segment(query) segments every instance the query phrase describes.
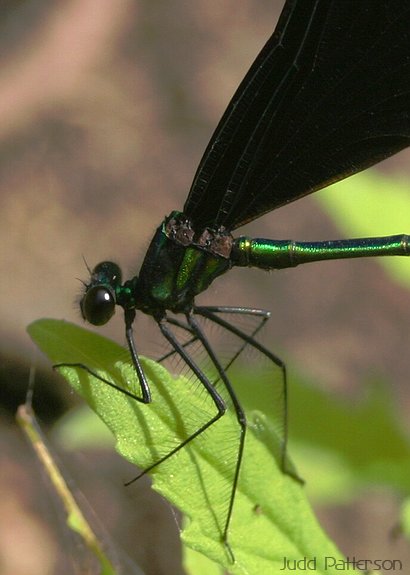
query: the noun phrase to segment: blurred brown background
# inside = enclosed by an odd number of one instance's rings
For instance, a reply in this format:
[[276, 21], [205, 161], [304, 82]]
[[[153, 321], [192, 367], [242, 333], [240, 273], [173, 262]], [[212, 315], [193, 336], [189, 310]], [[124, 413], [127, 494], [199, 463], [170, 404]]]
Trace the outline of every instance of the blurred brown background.
[[[38, 471], [30, 453], [8, 416], [23, 395], [32, 361], [42, 364], [25, 332], [26, 325], [42, 316], [81, 322], [75, 299], [81, 288], [76, 278], [87, 278], [83, 255], [91, 266], [104, 258], [120, 262], [128, 278], [136, 273], [155, 228], [169, 211], [181, 208], [203, 150], [234, 89], [274, 27], [283, 0], [138, 0], [0, 0], [0, 207], [1, 315], [0, 330], [4, 421], [1, 435], [0, 574], [70, 572], [59, 555], [60, 541], [47, 508], [47, 493], [37, 494]], [[386, 378], [392, 385], [403, 415], [410, 412], [409, 387], [410, 362], [407, 346], [410, 323], [410, 294], [393, 283], [373, 260], [319, 264], [273, 274], [249, 270], [234, 270], [200, 298], [200, 303], [250, 305], [273, 310], [268, 340], [278, 353], [320, 384], [343, 393], [360, 394], [360, 384], [372, 377]], [[169, 506], [149, 493], [147, 481], [124, 492], [121, 481], [129, 479], [129, 468], [105, 455], [93, 458], [79, 456], [82, 477], [70, 455], [71, 471], [115, 539], [151, 574], [180, 573], [176, 524]], [[365, 510], [346, 511], [325, 521], [346, 554], [370, 557], [384, 544], [384, 557], [402, 557], [388, 544], [386, 532], [398, 509], [387, 497]], [[340, 235], [310, 197], [269, 215], [247, 227], [246, 233], [269, 237], [302, 239], [331, 239]], [[46, 385], [40, 409], [46, 422], [75, 399], [60, 396], [60, 392]], [[407, 151], [379, 166], [378, 170], [407, 172], [410, 155]], [[120, 316], [104, 332], [123, 342], [123, 326]]]

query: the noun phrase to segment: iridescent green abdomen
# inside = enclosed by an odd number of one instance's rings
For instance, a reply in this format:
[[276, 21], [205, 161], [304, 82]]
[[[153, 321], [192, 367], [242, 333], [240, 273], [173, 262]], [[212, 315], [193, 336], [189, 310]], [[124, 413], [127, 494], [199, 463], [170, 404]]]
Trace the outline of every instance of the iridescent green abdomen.
[[291, 240], [277, 240], [258, 238], [240, 237], [235, 240], [232, 247], [231, 256], [232, 265], [242, 267], [254, 267], [267, 270], [288, 268], [307, 263], [328, 260], [350, 258], [401, 255], [410, 255], [410, 237], [405, 235], [393, 236], [312, 242], [298, 242]]

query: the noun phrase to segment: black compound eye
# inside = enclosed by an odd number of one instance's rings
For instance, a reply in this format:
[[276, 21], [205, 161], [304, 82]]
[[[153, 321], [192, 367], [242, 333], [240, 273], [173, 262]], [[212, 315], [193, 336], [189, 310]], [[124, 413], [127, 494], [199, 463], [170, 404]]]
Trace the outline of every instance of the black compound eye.
[[115, 299], [113, 291], [105, 286], [97, 285], [89, 288], [86, 292], [80, 304], [82, 316], [87, 321], [93, 325], [99, 326], [107, 323], [113, 315], [115, 311]]

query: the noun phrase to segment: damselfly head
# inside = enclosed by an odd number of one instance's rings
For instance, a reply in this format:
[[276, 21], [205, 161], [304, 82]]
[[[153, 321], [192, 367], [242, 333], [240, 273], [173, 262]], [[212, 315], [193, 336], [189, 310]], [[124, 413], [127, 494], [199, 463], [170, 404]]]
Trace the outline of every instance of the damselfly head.
[[87, 321], [93, 325], [99, 326], [107, 323], [115, 313], [115, 306], [117, 302], [116, 293], [117, 289], [120, 288], [122, 280], [122, 274], [118, 265], [112, 262], [107, 261], [99, 263], [92, 271], [91, 274], [90, 283], [86, 285], [84, 294], [80, 302], [80, 306], [82, 317]]

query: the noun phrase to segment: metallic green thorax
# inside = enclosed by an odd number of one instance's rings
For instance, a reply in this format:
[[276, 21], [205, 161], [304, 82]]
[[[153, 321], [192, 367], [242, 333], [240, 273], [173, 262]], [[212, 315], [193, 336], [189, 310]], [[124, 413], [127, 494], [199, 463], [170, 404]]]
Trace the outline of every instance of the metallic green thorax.
[[135, 288], [135, 306], [148, 313], [156, 312], [160, 314], [162, 310], [169, 309], [173, 311], [188, 311], [192, 305], [195, 296], [208, 288], [212, 281], [231, 267], [230, 255], [233, 241], [232, 236], [222, 228], [216, 231], [205, 229], [199, 235], [195, 234], [188, 219], [181, 212], [172, 212], [157, 230], [146, 254]]

